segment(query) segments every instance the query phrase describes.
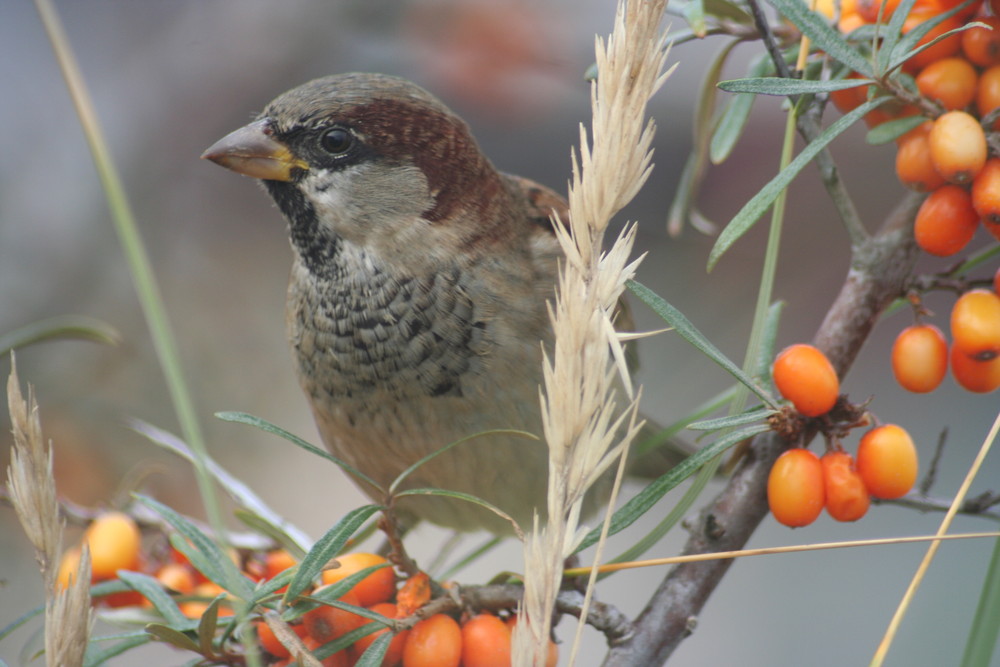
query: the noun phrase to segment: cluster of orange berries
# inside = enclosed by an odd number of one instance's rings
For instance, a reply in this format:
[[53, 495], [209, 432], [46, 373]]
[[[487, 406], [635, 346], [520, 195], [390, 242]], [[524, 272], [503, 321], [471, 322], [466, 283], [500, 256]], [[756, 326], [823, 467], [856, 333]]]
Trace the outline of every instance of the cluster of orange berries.
[[[966, 390], [979, 393], [989, 393], [1000, 387], [1000, 290], [975, 289], [965, 293], [955, 303], [950, 314], [952, 341], [950, 349], [943, 333], [932, 324], [916, 324], [905, 329], [898, 335], [892, 350], [892, 367], [896, 380], [903, 388], [916, 393], [929, 393], [939, 386], [950, 366], [956, 382]], [[1000, 270], [994, 282], [1000, 287]]]
[[[84, 542], [91, 552], [92, 583], [115, 580], [119, 570], [149, 571], [168, 592], [178, 597], [178, 607], [187, 618], [201, 618], [212, 600], [225, 592], [219, 585], [206, 579], [181, 553], [171, 548], [165, 564], [148, 567], [141, 549], [141, 532], [133, 518], [122, 512], [106, 512], [91, 522], [79, 543], [63, 553], [56, 582], [65, 589], [76, 574]], [[511, 663], [511, 638], [516, 616], [510, 614], [506, 620], [486, 612], [464, 617], [461, 624], [448, 614], [436, 613], [395, 634], [382, 661], [382, 667], [508, 667]], [[370, 567], [383, 566], [364, 577], [339, 599], [342, 603], [369, 610], [390, 619], [401, 618], [415, 612], [429, 597], [429, 584], [410, 588], [423, 591], [404, 596], [405, 587], [397, 593], [397, 576], [383, 556], [359, 552], [337, 556], [338, 567], [323, 571], [321, 584], [312, 595]], [[310, 652], [370, 623], [370, 619], [338, 607], [320, 604], [289, 625]], [[297, 565], [296, 559], [284, 548], [261, 553], [251, 553], [242, 558], [233, 552], [232, 557], [247, 577], [257, 582], [267, 581]], [[273, 667], [291, 665], [295, 659], [262, 619], [254, 623], [259, 644]], [[379, 636], [391, 631], [385, 626], [322, 660], [323, 667], [351, 667]], [[99, 597], [97, 604], [113, 608], [151, 605], [137, 590]], [[556, 643], [550, 643], [547, 667], [554, 667], [558, 659]], [[224, 601], [218, 608], [219, 617], [233, 616], [233, 609]]]
[[[913, 236], [920, 247], [931, 255], [945, 257], [961, 252], [971, 241], [980, 225], [993, 238], [1000, 240], [1000, 157], [992, 156], [987, 134], [1000, 128], [1000, 84], [1000, 0], [972, 3], [933, 28], [919, 43], [924, 44], [973, 20], [983, 24], [946, 37], [903, 63], [903, 71], [914, 78], [915, 87], [922, 97], [939, 105], [944, 112], [933, 120], [927, 120], [897, 139], [896, 171], [900, 181], [910, 188], [929, 194], [916, 215]], [[952, 372], [959, 385], [970, 391], [986, 393], [1000, 387], [1000, 273], [998, 269], [993, 296], [983, 291], [961, 297], [952, 312], [953, 344], [950, 355]], [[941, 332], [929, 324], [904, 329], [893, 352], [893, 366], [900, 384], [913, 392], [932, 391], [944, 377], [948, 364], [948, 347]], [[887, 23], [900, 0], [843, 0], [839, 28], [843, 33], [880, 19]], [[917, 0], [903, 26], [904, 34], [926, 20], [962, 4], [956, 0]], [[870, 126], [923, 113], [920, 108], [894, 100], [869, 113], [865, 119]], [[865, 86], [833, 92], [830, 99], [844, 112], [857, 107], [869, 96]], [[961, 342], [970, 329], [988, 329], [987, 341], [969, 345]], [[832, 6], [820, 9], [832, 17]]]
[[[918, 466], [917, 452], [911, 438], [903, 428], [892, 423], [872, 428], [861, 438], [856, 460], [839, 446], [832, 447], [821, 458], [806, 448], [791, 448], [779, 457], [770, 471], [767, 488], [769, 507], [777, 520], [788, 527], [799, 527], [812, 523], [825, 507], [831, 517], [839, 521], [856, 521], [867, 513], [871, 497], [890, 499], [905, 495], [916, 481]], [[828, 413], [836, 404], [839, 394], [839, 381], [831, 363], [821, 351], [811, 345], [797, 344], [784, 349], [776, 358], [773, 369], [773, 379], [780, 393], [805, 417], [819, 417]]]

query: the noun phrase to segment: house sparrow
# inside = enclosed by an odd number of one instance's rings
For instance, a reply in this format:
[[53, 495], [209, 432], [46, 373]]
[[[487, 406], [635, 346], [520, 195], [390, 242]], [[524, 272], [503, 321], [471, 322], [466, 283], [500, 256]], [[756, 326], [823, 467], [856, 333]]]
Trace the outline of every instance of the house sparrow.
[[[294, 257], [287, 300], [287, 328], [299, 381], [309, 401], [320, 434], [328, 449], [385, 487], [416, 460], [462, 438], [493, 429], [518, 429], [542, 435], [538, 386], [542, 383], [542, 347], [553, 339], [545, 301], [553, 298], [561, 250], [548, 217], [554, 211], [567, 220], [566, 202], [550, 190], [527, 179], [500, 173], [481, 152], [465, 123], [432, 95], [404, 79], [379, 74], [351, 73], [315, 79], [274, 99], [255, 121], [216, 142], [202, 156], [235, 172], [260, 179], [288, 222]], [[408, 479], [404, 488], [432, 487], [463, 492], [485, 499], [528, 527], [536, 508], [544, 517], [547, 482], [547, 453], [545, 443], [508, 434], [477, 437], [420, 466]], [[465, 501], [434, 496], [408, 497], [396, 507], [404, 515], [459, 529], [510, 533], [510, 523], [488, 510]], [[384, 500], [365, 483], [360, 486], [379, 501]]]

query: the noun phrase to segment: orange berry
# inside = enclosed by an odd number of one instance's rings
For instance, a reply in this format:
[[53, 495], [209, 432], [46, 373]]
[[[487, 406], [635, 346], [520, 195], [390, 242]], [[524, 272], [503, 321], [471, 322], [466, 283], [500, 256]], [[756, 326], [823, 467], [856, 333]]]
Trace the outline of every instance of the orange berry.
[[957, 348], [952, 347], [950, 360], [953, 377], [960, 386], [968, 391], [976, 393], [989, 393], [1000, 387], [1000, 357], [985, 361], [979, 361], [962, 353]]
[[298, 562], [286, 549], [279, 549], [268, 552], [265, 556], [265, 578], [271, 579], [285, 570], [298, 564]]
[[1000, 63], [1000, 19], [993, 17], [984, 17], [976, 18], [976, 21], [989, 25], [992, 29], [977, 27], [973, 27], [961, 33], [962, 50], [966, 58], [973, 63], [981, 67], [988, 67]]
[[91, 555], [92, 575], [95, 580], [115, 578], [118, 570], [133, 570], [138, 568], [140, 554], [141, 538], [138, 526], [130, 516], [120, 512], [108, 512], [98, 517], [92, 522], [83, 535], [83, 541], [89, 545]]
[[509, 667], [511, 663], [511, 631], [501, 619], [489, 613], [482, 613], [467, 621], [462, 627], [462, 667]]
[[994, 224], [1000, 222], [1000, 158], [990, 158], [972, 183], [971, 193], [973, 206], [976, 212], [983, 220]]
[[896, 172], [899, 179], [904, 185], [919, 192], [930, 192], [945, 184], [944, 178], [937, 172], [931, 157], [929, 138], [929, 131], [933, 125], [932, 121], [927, 121], [899, 139], [896, 157]]
[[970, 183], [984, 166], [987, 158], [987, 147], [985, 134], [977, 119], [964, 111], [950, 111], [937, 118], [929, 134], [929, 145], [934, 166], [946, 181], [958, 184]]
[[775, 462], [769, 474], [767, 489], [769, 507], [777, 520], [786, 526], [795, 527], [805, 526], [813, 522], [819, 515], [825, 504], [825, 493], [822, 466], [819, 459], [811, 450], [796, 448], [784, 452]]
[[883, 499], [897, 498], [904, 495], [911, 489], [917, 478], [918, 462], [916, 449], [908, 433], [897, 425], [887, 424], [868, 431], [862, 438], [858, 448], [857, 459], [857, 469], [869, 492], [873, 496]]
[[80, 545], [76, 545], [65, 551], [61, 557], [56, 579], [59, 588], [63, 590], [67, 589], [72, 581], [76, 580], [78, 570], [82, 552]]
[[436, 614], [417, 623], [411, 630], [403, 650], [403, 667], [459, 667], [462, 656], [462, 633], [457, 622], [446, 614]]
[[[981, 72], [978, 85], [976, 97], [977, 109], [981, 118], [985, 117], [991, 112], [1000, 106], [1000, 65], [995, 65]], [[996, 129], [996, 123], [993, 128]]]
[[[548, 650], [545, 665], [545, 667], [557, 667], [559, 654], [558, 645], [550, 637], [548, 644]], [[512, 614], [505, 622], [512, 636], [515, 628], [517, 624], [518, 618], [516, 614]]]
[[924, 393], [931, 392], [939, 386], [947, 371], [948, 345], [941, 331], [933, 325], [913, 325], [900, 332], [893, 346], [891, 355], [893, 372], [897, 381], [904, 389], [916, 393]]
[[991, 218], [982, 218], [981, 221], [985, 230], [996, 240], [1000, 242], [1000, 219], [995, 219]]
[[[960, 34], [953, 34], [907, 60], [902, 66], [905, 71], [912, 74], [917, 72], [935, 61], [955, 55], [961, 48], [961, 39]], [[922, 46], [947, 32], [961, 27], [962, 22], [953, 16], [938, 24], [920, 39], [917, 46]], [[927, 9], [922, 11], [913, 10], [903, 24], [902, 31], [905, 35], [918, 25], [940, 13], [935, 9]]]
[[825, 492], [825, 506], [830, 516], [839, 522], [856, 521], [865, 515], [870, 505], [870, 498], [866, 487], [857, 471], [852, 458], [846, 451], [828, 451], [821, 459]]
[[881, 22], [886, 24], [900, 3], [900, 0], [857, 0], [856, 11], [867, 23], [874, 23], [880, 19], [879, 14], [881, 10]]
[[[189, 618], [200, 618], [208, 608], [210, 601], [192, 600], [178, 605], [182, 613]], [[197, 585], [191, 593], [192, 596], [196, 596], [202, 598], [214, 598], [225, 591], [217, 584], [211, 581], [207, 581]], [[234, 613], [231, 607], [223, 601], [218, 608], [218, 616], [223, 617], [232, 616]]]
[[964, 354], [979, 361], [989, 361], [1000, 355], [1000, 297], [995, 292], [984, 289], [976, 289], [965, 293], [954, 304], [951, 314], [951, 331], [954, 348]]
[[[389, 566], [373, 572], [356, 584], [352, 590], [356, 593], [361, 606], [368, 606], [389, 600], [395, 592], [396, 580], [393, 568]], [[389, 563], [386, 559], [376, 554], [359, 552], [337, 556], [336, 561], [340, 564], [337, 568], [325, 570], [322, 576], [323, 584], [333, 584], [369, 567]]]
[[[409, 635], [409, 630], [402, 630], [394, 636], [381, 663], [382, 667], [395, 667], [402, 663], [403, 649]], [[349, 650], [353, 660], [357, 661], [378, 637], [390, 631], [389, 627], [384, 627], [356, 641]], [[400, 617], [396, 603], [383, 602], [372, 605], [369, 609], [386, 617], [395, 619]]]
[[186, 594], [191, 593], [194, 589], [196, 584], [194, 574], [191, 568], [177, 563], [167, 563], [158, 570], [155, 577], [166, 589], [177, 593]]
[[923, 97], [939, 102], [946, 110], [964, 109], [976, 99], [978, 75], [974, 67], [963, 57], [952, 57], [938, 60], [926, 66], [916, 77], [916, 84]]
[[[351, 611], [328, 605], [322, 605], [303, 614], [302, 621], [306, 633], [321, 644], [330, 642], [360, 627], [366, 623], [367, 619]], [[353, 590], [338, 598], [342, 602], [355, 606], [362, 606]], [[324, 588], [325, 586], [314, 592], [314, 595]]]
[[291, 655], [290, 651], [283, 645], [268, 625], [263, 621], [259, 621], [254, 624], [257, 634], [259, 644], [262, 649], [272, 656], [279, 658], [285, 658]]
[[[867, 92], [870, 86], [857, 86], [857, 87], [833, 91], [829, 93], [830, 100], [841, 112], [845, 114], [859, 106], [867, 100]], [[856, 72], [852, 72], [844, 78], [847, 79], [859, 79], [864, 77]]]
[[805, 344], [795, 344], [784, 349], [776, 358], [773, 368], [774, 382], [782, 396], [792, 402], [798, 412], [809, 417], [815, 417], [827, 413], [835, 405], [839, 392], [839, 381], [835, 371], [826, 356], [819, 350], [813, 346]]
[[[334, 653], [320, 661], [321, 667], [351, 667], [352, 665], [349, 652], [345, 650], [341, 650]], [[311, 637], [307, 636], [303, 638], [303, 643], [310, 652], [314, 652], [324, 644], [316, 640]], [[286, 662], [277, 664], [291, 665], [294, 661], [296, 665], [300, 664], [292, 658], [288, 658]]]
[[917, 243], [925, 252], [937, 256], [950, 256], [962, 250], [973, 237], [979, 224], [979, 216], [973, 206], [972, 197], [966, 189], [955, 185], [945, 185], [932, 192], [923, 202], [917, 214], [914, 226], [914, 233]]

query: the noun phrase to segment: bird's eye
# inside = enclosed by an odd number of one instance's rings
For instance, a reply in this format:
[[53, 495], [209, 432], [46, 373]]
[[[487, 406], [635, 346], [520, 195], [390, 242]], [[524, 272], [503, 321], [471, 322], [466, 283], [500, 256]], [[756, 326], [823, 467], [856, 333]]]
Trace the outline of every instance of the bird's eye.
[[354, 145], [354, 136], [347, 130], [339, 127], [335, 127], [325, 131], [321, 136], [320, 143], [323, 149], [333, 155], [339, 155], [348, 151]]

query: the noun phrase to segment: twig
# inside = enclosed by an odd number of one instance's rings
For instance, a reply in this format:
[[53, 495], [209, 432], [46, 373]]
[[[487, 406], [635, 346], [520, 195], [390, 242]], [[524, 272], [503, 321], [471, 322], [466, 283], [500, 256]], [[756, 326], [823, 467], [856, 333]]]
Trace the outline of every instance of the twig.
[[[878, 235], [854, 250], [850, 269], [841, 291], [813, 341], [827, 354], [841, 377], [851, 365], [882, 311], [899, 292], [915, 261], [917, 254], [910, 227], [920, 198], [909, 194], [889, 217]], [[710, 561], [679, 565], [667, 575], [635, 623], [635, 635], [609, 650], [605, 665], [626, 666], [662, 664], [690, 632], [691, 624], [733, 561]], [[739, 465], [723, 491], [693, 522], [691, 534], [683, 554], [741, 549], [767, 512], [766, 482], [772, 463], [787, 446], [776, 434], [768, 433], [755, 438], [749, 453]]]
[[939, 435], [937, 444], [926, 474], [919, 486], [920, 495], [926, 497], [935, 481], [942, 454], [947, 440], [948, 428], [944, 427]]

